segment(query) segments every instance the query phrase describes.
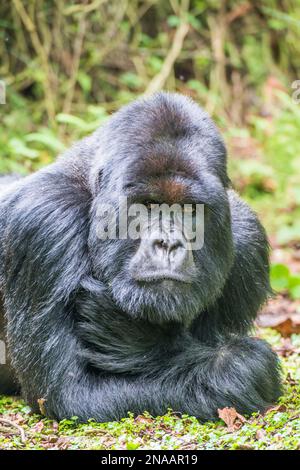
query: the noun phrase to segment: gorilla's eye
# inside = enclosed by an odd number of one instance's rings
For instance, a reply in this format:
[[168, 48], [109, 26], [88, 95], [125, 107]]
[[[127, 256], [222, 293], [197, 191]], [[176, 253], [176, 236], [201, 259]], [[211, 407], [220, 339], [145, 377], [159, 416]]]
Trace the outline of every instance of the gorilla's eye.
[[196, 204], [184, 204], [183, 207], [183, 212], [188, 215], [196, 216]]
[[200, 202], [198, 203], [188, 204], [184, 204], [183, 207], [183, 212], [188, 215], [192, 215], [194, 218], [197, 214], [197, 205], [199, 205], [203, 206], [204, 211], [204, 215], [206, 216], [209, 214], [210, 210], [209, 206], [206, 204], [202, 202]]
[[143, 203], [148, 210], [151, 210], [155, 205], [159, 205], [160, 203], [157, 201], [151, 200], [147, 200], [149, 201], [146, 201]]

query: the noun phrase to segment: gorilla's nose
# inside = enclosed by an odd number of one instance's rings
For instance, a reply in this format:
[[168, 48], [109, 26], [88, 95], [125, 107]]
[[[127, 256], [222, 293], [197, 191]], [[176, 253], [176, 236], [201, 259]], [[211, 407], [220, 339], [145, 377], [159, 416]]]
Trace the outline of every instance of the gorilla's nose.
[[187, 243], [185, 239], [175, 235], [165, 236], [159, 233], [151, 237], [142, 239], [138, 250], [131, 262], [131, 272], [134, 278], [139, 281], [153, 281], [165, 279], [172, 279], [187, 282], [191, 282], [191, 277], [194, 267], [194, 261], [192, 251], [188, 249]]
[[159, 257], [162, 263], [166, 265], [165, 267], [179, 268], [182, 264], [183, 266], [186, 256], [186, 249], [182, 241], [178, 239], [172, 240], [165, 237], [160, 237], [149, 241], [149, 246], [148, 248], [152, 257]]
[[140, 247], [133, 260], [133, 265], [135, 273], [135, 277], [166, 278], [177, 278], [184, 277], [192, 266], [194, 266], [194, 261], [192, 251], [188, 249], [185, 239], [179, 237], [175, 234], [168, 236], [159, 233], [151, 237], [143, 239], [142, 238]]

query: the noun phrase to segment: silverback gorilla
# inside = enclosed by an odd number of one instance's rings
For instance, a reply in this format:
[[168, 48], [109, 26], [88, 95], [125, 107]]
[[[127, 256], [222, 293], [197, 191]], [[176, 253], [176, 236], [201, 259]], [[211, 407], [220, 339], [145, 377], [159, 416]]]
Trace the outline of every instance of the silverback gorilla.
[[[38, 411], [38, 399], [44, 398], [46, 414], [57, 419], [76, 416], [82, 421], [92, 418], [101, 421], [120, 419], [130, 411], [137, 414], [147, 411], [154, 415], [163, 414], [168, 408], [204, 419], [216, 418], [218, 408], [231, 406], [246, 414], [264, 409], [276, 401], [281, 392], [280, 373], [277, 357], [265, 342], [249, 335], [258, 310], [270, 293], [268, 270], [268, 245], [264, 231], [255, 215], [231, 188], [226, 168], [226, 152], [222, 138], [208, 115], [188, 98], [177, 94], [159, 93], [151, 97], [138, 100], [117, 112], [95, 133], [76, 144], [52, 165], [26, 178], [15, 181], [5, 178], [0, 189], [0, 290], [3, 301], [0, 339], [6, 337], [8, 354], [12, 365], [0, 365], [0, 392], [7, 393], [19, 383], [23, 395], [34, 410]], [[121, 195], [131, 203], [204, 204], [204, 245], [188, 254], [185, 237], [172, 229], [145, 242], [140, 239], [100, 239], [97, 233], [99, 204], [117, 205]]]

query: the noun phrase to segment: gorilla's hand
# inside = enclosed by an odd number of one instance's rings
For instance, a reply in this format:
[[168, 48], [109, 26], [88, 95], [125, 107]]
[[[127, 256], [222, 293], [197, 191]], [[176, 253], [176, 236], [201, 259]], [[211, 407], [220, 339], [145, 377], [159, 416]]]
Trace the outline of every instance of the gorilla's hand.
[[189, 397], [184, 401], [188, 406], [187, 412], [206, 419], [217, 414], [217, 409], [229, 406], [236, 408], [240, 413], [249, 414], [258, 410], [263, 411], [278, 399], [281, 393], [280, 380], [280, 367], [278, 358], [265, 341], [250, 337], [231, 337], [214, 347], [203, 347], [193, 344], [185, 354], [185, 370], [188, 370], [188, 362], [194, 363], [194, 369], [191, 367], [191, 375], [194, 381], [192, 389], [187, 374], [184, 379], [183, 390], [185, 386], [186, 394], [191, 393], [194, 398]]

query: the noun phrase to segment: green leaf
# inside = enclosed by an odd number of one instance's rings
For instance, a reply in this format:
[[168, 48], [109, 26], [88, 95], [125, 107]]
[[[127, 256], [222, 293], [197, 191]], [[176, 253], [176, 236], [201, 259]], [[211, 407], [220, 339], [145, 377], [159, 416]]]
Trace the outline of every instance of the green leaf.
[[14, 155], [20, 155], [29, 158], [33, 159], [38, 157], [39, 156], [39, 152], [26, 146], [26, 144], [20, 139], [16, 138], [12, 138], [9, 142], [9, 146], [11, 151]]
[[283, 226], [277, 233], [277, 239], [280, 245], [285, 245], [291, 242], [298, 241], [300, 240], [300, 225], [298, 222], [297, 224], [290, 226]]
[[57, 123], [58, 122], [62, 124], [67, 124], [71, 126], [79, 129], [84, 130], [86, 129], [86, 122], [80, 118], [76, 116], [71, 115], [69, 114], [61, 113], [56, 116]]
[[290, 294], [293, 300], [299, 300], [300, 298], [300, 284], [298, 285], [297, 285], [290, 289]]
[[91, 91], [92, 85], [92, 80], [90, 76], [84, 72], [83, 71], [79, 71], [78, 73], [77, 80], [80, 85], [82, 89], [85, 93], [89, 93]]
[[172, 28], [178, 27], [178, 25], [179, 25], [181, 21], [179, 17], [174, 15], [170, 15], [167, 19], [167, 21], [168, 25]]
[[298, 274], [294, 274], [289, 276], [289, 288], [291, 289], [295, 287], [300, 286], [300, 275]]
[[126, 445], [127, 449], [128, 450], [135, 450], [139, 448], [140, 446], [140, 444], [132, 441], [129, 442], [128, 441]]
[[295, 300], [300, 299], [300, 275], [298, 274], [293, 274], [295, 275], [290, 275], [289, 280], [289, 291], [291, 298]]
[[289, 281], [290, 273], [288, 267], [283, 264], [275, 264], [271, 266], [270, 275], [272, 288], [277, 291], [281, 291], [287, 289], [289, 286]]
[[120, 78], [121, 83], [122, 83], [130, 88], [139, 88], [143, 83], [142, 79], [136, 74], [132, 72], [126, 72], [121, 75]]
[[50, 133], [45, 132], [41, 131], [42, 132], [32, 133], [28, 134], [25, 138], [26, 142], [34, 142], [39, 143], [48, 148], [56, 152], [60, 152], [64, 150], [65, 148], [64, 144], [60, 141], [53, 135]]

